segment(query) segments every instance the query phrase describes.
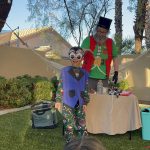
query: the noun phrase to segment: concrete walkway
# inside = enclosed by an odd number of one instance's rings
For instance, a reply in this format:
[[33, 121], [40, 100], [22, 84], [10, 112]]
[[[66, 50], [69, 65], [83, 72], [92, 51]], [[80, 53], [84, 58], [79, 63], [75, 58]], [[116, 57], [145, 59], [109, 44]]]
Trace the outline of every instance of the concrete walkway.
[[6, 109], [0, 110], [0, 115], [4, 115], [5, 114], [19, 111], [31, 108], [31, 106], [24, 106], [26, 107], [14, 108], [10, 109]]
[[[6, 109], [0, 110], [0, 116], [8, 113], [11, 113], [23, 110], [30, 109], [31, 107], [31, 105], [27, 106], [18, 108]], [[140, 104], [138, 105], [142, 108], [149, 108], [150, 106], [149, 104]]]

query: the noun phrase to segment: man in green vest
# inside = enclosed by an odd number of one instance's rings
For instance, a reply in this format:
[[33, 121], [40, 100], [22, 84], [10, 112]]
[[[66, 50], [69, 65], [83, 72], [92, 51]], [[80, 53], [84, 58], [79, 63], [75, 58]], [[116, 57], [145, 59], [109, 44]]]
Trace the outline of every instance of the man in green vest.
[[99, 21], [96, 28], [96, 32], [94, 35], [86, 37], [83, 41], [82, 45], [81, 46], [85, 51], [84, 59], [82, 67], [89, 72], [89, 86], [90, 90], [98, 91], [97, 90], [97, 84], [99, 80], [102, 80], [103, 86], [106, 87], [108, 86], [108, 81], [110, 73], [111, 67], [111, 62], [113, 61], [114, 70], [114, 74], [112, 80], [115, 84], [117, 83], [118, 79], [118, 58], [117, 60], [118, 53], [118, 49], [112, 39], [107, 37], [109, 32], [110, 27], [112, 20], [108, 18], [102, 17], [100, 17]]

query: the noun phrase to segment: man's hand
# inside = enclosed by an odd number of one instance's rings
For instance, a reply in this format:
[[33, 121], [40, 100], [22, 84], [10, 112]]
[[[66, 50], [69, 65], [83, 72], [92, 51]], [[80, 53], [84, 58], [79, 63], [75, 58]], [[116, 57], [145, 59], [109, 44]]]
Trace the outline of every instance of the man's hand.
[[56, 102], [55, 104], [55, 108], [58, 109], [59, 112], [61, 109], [61, 103], [60, 102]]
[[114, 74], [113, 79], [112, 77], [112, 81], [114, 82], [115, 85], [117, 83], [118, 79], [118, 71], [115, 71]]

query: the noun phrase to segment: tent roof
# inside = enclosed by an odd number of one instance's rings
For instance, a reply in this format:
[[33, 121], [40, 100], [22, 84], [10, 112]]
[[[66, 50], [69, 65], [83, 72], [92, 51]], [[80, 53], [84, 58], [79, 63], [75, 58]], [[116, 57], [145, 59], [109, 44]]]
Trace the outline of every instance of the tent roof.
[[33, 76], [37, 75], [44, 76], [48, 77], [49, 78], [56, 74], [55, 70], [56, 71], [54, 67], [51, 66], [53, 65], [47, 62], [49, 61], [45, 61], [39, 56], [30, 49], [16, 48], [12, 48], [4, 46], [0, 46], [0, 69], [0, 76], [3, 76], [7, 78], [10, 78], [26, 74]]

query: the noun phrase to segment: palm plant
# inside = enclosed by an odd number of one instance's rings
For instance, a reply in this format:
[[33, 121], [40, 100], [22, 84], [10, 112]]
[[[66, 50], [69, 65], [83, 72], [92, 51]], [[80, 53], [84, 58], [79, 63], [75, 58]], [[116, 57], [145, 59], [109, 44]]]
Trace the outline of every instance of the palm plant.
[[122, 47], [122, 0], [115, 0], [115, 40], [117, 45], [119, 49], [120, 51]]
[[149, 31], [150, 27], [150, 0], [147, 5], [146, 19], [145, 33], [146, 39], [146, 46], [149, 51], [150, 48], [150, 29]]
[[[149, 0], [129, 0], [129, 2], [130, 6], [128, 7], [129, 11], [135, 10], [135, 15], [136, 13], [133, 29], [134, 29], [135, 39], [135, 52], [137, 53], [141, 53], [142, 49], [142, 41], [144, 37], [145, 39], [143, 32], [144, 34], [146, 19], [146, 12], [148, 1]], [[148, 27], [147, 29], [149, 29]]]
[[136, 53], [141, 53], [142, 46], [142, 42], [144, 35], [143, 37], [143, 33], [145, 28], [145, 22], [146, 12], [146, 8], [148, 0], [138, 0], [137, 2], [136, 15], [135, 24], [133, 28], [134, 29], [135, 37], [135, 49]]

